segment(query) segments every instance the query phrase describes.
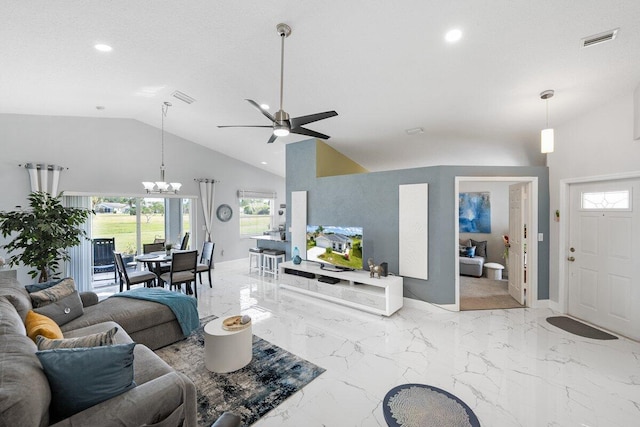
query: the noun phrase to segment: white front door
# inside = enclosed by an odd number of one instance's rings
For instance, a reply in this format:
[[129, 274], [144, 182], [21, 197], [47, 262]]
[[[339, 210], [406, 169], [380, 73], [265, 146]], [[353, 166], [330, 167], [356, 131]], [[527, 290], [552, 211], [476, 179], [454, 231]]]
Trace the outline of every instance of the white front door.
[[640, 204], [640, 179], [594, 183], [576, 184], [570, 186], [569, 236], [565, 259], [568, 264], [568, 313], [583, 320], [637, 340], [640, 339], [640, 263], [633, 263], [640, 249], [640, 209], [634, 208], [633, 201]]
[[525, 305], [526, 257], [526, 224], [525, 219], [527, 215], [527, 189], [528, 183], [520, 183], [509, 186], [509, 238], [510, 244], [508, 260], [508, 286], [509, 294], [522, 305]]

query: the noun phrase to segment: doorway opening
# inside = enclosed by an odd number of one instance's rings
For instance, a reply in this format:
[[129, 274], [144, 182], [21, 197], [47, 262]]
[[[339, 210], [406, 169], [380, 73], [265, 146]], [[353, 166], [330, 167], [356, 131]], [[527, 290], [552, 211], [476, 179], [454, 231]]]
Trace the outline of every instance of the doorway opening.
[[[455, 280], [456, 308], [460, 310], [492, 309], [526, 307], [534, 307], [537, 300], [537, 241], [532, 237], [538, 235], [538, 184], [537, 177], [455, 177], [455, 192], [458, 196], [454, 205], [456, 251]], [[490, 227], [480, 230], [470, 228], [465, 224], [468, 216], [466, 211], [462, 213], [463, 220], [461, 224], [460, 206], [466, 209], [467, 198], [479, 193], [491, 210], [482, 214], [489, 216], [488, 223]], [[481, 248], [478, 254], [462, 253], [463, 247]]]

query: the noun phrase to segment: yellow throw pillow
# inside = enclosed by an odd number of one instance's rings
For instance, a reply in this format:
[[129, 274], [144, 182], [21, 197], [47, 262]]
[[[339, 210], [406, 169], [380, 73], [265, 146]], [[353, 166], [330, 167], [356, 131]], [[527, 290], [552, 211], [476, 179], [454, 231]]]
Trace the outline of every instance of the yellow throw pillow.
[[43, 315], [36, 313], [31, 309], [27, 314], [25, 321], [25, 325], [28, 336], [35, 342], [38, 334], [50, 339], [63, 339], [63, 334], [59, 326], [51, 319]]

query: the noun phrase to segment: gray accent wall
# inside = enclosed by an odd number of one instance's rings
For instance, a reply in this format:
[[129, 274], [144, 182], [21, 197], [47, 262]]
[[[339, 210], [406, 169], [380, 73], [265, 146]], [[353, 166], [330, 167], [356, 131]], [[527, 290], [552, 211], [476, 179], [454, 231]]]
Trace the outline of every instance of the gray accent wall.
[[[429, 246], [428, 250], [429, 280], [424, 280], [404, 278], [404, 297], [440, 304], [455, 304], [455, 260], [452, 255], [458, 243], [454, 241], [456, 227], [454, 212], [456, 196], [454, 186], [456, 176], [517, 176], [538, 177], [539, 193], [539, 232], [549, 236], [549, 205], [548, 172], [547, 167], [453, 166], [439, 166], [319, 178], [315, 178], [315, 139], [287, 145], [286, 189], [288, 207], [292, 191], [307, 191], [307, 223], [317, 225], [333, 225], [360, 226], [364, 227], [363, 256], [365, 260], [370, 257], [377, 263], [387, 261], [390, 272], [398, 274], [398, 186], [402, 184], [429, 183]], [[549, 299], [549, 248], [548, 239], [539, 243], [538, 299]], [[288, 216], [286, 224], [291, 224]]]

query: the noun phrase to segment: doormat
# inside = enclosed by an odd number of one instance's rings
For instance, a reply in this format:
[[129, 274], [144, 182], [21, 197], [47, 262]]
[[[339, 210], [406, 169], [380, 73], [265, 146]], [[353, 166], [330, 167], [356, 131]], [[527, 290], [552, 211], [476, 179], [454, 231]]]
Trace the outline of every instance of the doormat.
[[588, 338], [603, 340], [612, 340], [619, 338], [608, 333], [590, 326], [566, 316], [553, 316], [546, 319], [548, 323], [573, 334]]
[[390, 427], [435, 426], [460, 427], [480, 427], [479, 420], [469, 406], [457, 397], [447, 391], [427, 385], [419, 384], [404, 384], [391, 389], [386, 395], [383, 402], [383, 411], [385, 420]]
[[217, 317], [210, 316], [200, 320], [201, 326], [184, 340], [156, 350], [156, 354], [175, 369], [190, 378], [196, 386], [197, 396], [198, 425], [209, 426], [227, 410], [242, 417], [242, 425], [250, 425], [309, 383], [326, 370], [254, 335], [253, 336], [253, 357], [248, 365], [235, 372], [220, 374], [208, 371], [204, 362], [204, 338], [203, 329], [205, 324]]

